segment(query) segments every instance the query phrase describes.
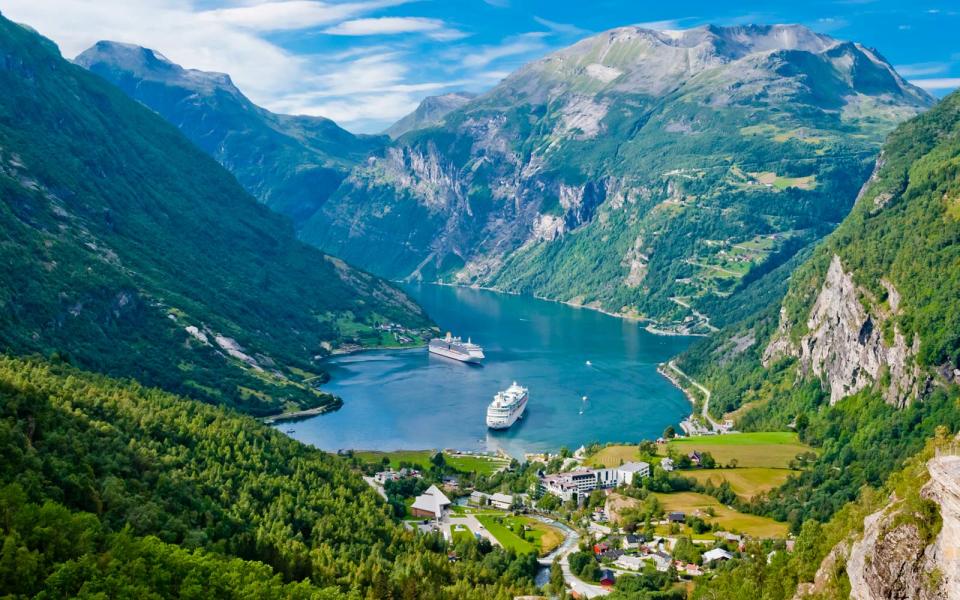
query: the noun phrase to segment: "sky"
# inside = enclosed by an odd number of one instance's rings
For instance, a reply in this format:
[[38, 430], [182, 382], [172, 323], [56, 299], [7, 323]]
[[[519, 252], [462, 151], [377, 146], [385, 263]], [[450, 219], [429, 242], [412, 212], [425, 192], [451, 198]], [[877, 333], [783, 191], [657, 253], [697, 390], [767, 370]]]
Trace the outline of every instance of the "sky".
[[518, 67], [583, 38], [614, 27], [639, 24], [656, 29], [684, 29], [710, 23], [720, 25], [798, 23], [837, 38], [859, 42], [876, 49], [909, 80], [940, 97], [960, 85], [960, 0], [809, 0], [785, 2], [727, 1], [593, 0], [0, 0], [0, 10], [7, 18], [29, 25], [56, 42], [68, 59], [102, 39], [148, 46], [184, 67], [229, 73], [240, 89], [256, 103], [276, 112], [325, 116], [354, 132], [377, 133], [414, 109], [423, 97], [461, 90], [484, 92]]

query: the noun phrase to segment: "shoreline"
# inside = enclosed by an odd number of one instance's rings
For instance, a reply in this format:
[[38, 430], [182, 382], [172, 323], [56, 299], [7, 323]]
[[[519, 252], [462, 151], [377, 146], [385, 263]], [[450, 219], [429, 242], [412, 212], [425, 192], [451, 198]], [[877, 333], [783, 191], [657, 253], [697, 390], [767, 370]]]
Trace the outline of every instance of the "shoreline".
[[[590, 310], [615, 318], [636, 323], [649, 333], [653, 335], [669, 337], [708, 337], [710, 333], [683, 333], [653, 326], [656, 321], [630, 314], [613, 312], [603, 308], [584, 304], [579, 304], [568, 301], [560, 300], [529, 293], [529, 297], [543, 301], [561, 304], [574, 308]], [[514, 296], [523, 296], [528, 295], [486, 286], [457, 284], [438, 281], [423, 281], [419, 283], [455, 288], [481, 290], [499, 294]]]

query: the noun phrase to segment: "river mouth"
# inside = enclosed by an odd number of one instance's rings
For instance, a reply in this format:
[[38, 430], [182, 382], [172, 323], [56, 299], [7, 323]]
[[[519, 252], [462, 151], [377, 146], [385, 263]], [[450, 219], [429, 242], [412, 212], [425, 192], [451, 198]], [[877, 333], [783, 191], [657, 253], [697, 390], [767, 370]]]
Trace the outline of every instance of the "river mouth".
[[[658, 437], [666, 426], [677, 423], [690, 413], [690, 404], [683, 394], [656, 370], [657, 365], [683, 351], [694, 338], [651, 335], [637, 323], [590, 310], [524, 296], [500, 294], [491, 291], [412, 283], [404, 288], [444, 330], [482, 344], [486, 357], [482, 365], [471, 365], [428, 353], [425, 349], [364, 352], [331, 358], [325, 363], [332, 379], [322, 388], [343, 398], [343, 407], [337, 411], [281, 426], [296, 439], [328, 451], [352, 449], [381, 450], [452, 448], [462, 450], [503, 451], [518, 458], [528, 452], [555, 451], [564, 446], [573, 449], [590, 442], [634, 441]], [[515, 381], [531, 390], [525, 416], [508, 430], [493, 431], [485, 428], [485, 410], [495, 393]]]

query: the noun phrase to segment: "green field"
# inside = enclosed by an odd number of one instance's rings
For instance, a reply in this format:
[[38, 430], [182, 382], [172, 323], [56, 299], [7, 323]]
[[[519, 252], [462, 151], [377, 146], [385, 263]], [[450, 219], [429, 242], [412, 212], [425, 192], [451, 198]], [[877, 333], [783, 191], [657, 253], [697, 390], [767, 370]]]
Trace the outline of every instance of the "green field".
[[416, 465], [422, 469], [428, 469], [430, 465], [430, 457], [435, 453], [430, 450], [406, 450], [402, 451], [383, 452], [379, 451], [360, 451], [354, 452], [354, 456], [365, 462], [380, 464], [385, 456], [388, 460], [391, 467], [395, 469], [400, 468], [400, 463], [404, 462]]
[[474, 539], [474, 536], [470, 530], [464, 525], [457, 524], [450, 527], [451, 533], [451, 540], [455, 543]]
[[719, 485], [723, 480], [728, 481], [736, 494], [747, 499], [781, 485], [785, 482], [790, 475], [799, 472], [786, 469], [782, 469], [762, 467], [748, 467], [732, 469], [710, 469], [681, 471], [682, 475], [695, 478], [701, 484], [710, 481], [715, 485]]
[[509, 464], [508, 460], [496, 457], [471, 456], [456, 456], [445, 454], [446, 463], [458, 471], [465, 472], [474, 472], [483, 475], [490, 475]]
[[[780, 538], [785, 537], [788, 531], [788, 525], [773, 520], [769, 518], [741, 513], [727, 507], [711, 496], [692, 492], [681, 492], [668, 494], [656, 493], [655, 495], [667, 512], [674, 511], [685, 512], [688, 516], [697, 515], [709, 522], [719, 524], [724, 530], [741, 533], [758, 538]], [[715, 516], [711, 517], [704, 512], [708, 507], [713, 509]]]
[[[375, 451], [357, 451], [353, 454], [364, 462], [381, 464], [383, 459], [387, 458], [391, 467], [395, 469], [400, 468], [400, 463], [410, 463], [416, 465], [421, 469], [426, 470], [431, 467], [430, 458], [435, 452], [431, 450], [402, 450], [389, 452]], [[489, 475], [510, 463], [504, 458], [468, 455], [464, 456], [456, 456], [445, 453], [444, 457], [448, 465], [459, 471], [466, 472], [474, 472], [484, 475]]]
[[585, 462], [587, 466], [606, 467], [614, 467], [629, 462], [637, 461], [641, 460], [639, 450], [637, 445], [612, 445], [603, 448], [588, 458]]
[[[487, 514], [477, 516], [478, 521], [499, 541], [504, 548], [515, 550], [519, 553], [536, 552], [541, 555], [547, 554], [561, 544], [563, 540], [563, 535], [559, 530], [535, 519], [521, 516], [500, 516]], [[525, 525], [529, 528], [525, 533], [526, 539], [519, 537]]]
[[671, 440], [669, 444], [670, 448], [684, 454], [697, 450], [709, 452], [721, 466], [728, 464], [735, 458], [739, 467], [765, 467], [777, 469], [789, 468], [789, 463], [799, 454], [814, 451], [811, 447], [800, 442], [795, 432], [754, 432], [711, 436], [704, 436]]

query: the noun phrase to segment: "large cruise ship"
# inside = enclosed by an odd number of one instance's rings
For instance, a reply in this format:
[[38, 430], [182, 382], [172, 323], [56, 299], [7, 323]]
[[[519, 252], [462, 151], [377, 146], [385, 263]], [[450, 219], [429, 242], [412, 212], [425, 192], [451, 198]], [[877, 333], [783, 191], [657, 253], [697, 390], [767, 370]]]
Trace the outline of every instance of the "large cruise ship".
[[485, 358], [482, 348], [478, 345], [471, 342], [469, 338], [466, 342], [463, 342], [460, 337], [454, 337], [448, 332], [445, 338], [437, 338], [431, 339], [428, 345], [429, 352], [442, 356], [464, 362], [477, 363], [481, 362]]
[[528, 398], [528, 389], [515, 383], [505, 390], [497, 393], [487, 410], [486, 421], [487, 426], [492, 429], [506, 429], [513, 425], [524, 413]]

